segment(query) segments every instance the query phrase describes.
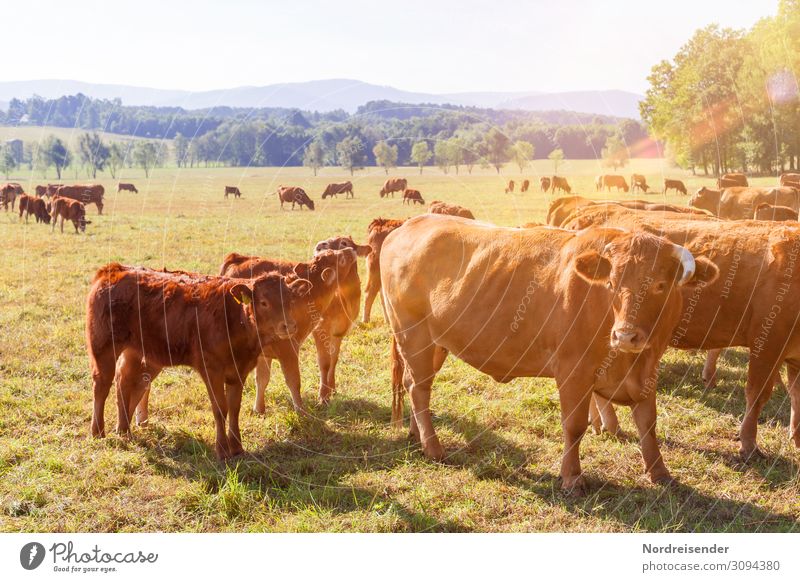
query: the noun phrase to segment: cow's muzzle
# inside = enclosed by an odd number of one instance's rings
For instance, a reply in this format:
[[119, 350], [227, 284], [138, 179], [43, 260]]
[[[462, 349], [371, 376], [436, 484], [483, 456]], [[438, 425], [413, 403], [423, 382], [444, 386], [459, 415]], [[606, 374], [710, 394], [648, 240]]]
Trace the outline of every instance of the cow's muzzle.
[[627, 326], [625, 327], [616, 327], [612, 330], [610, 338], [610, 344], [612, 348], [623, 352], [634, 353], [639, 353], [646, 349], [647, 345], [647, 337], [640, 329]]
[[283, 321], [276, 325], [276, 333], [280, 339], [289, 339], [297, 333], [298, 329], [296, 323], [292, 321], [292, 322]]

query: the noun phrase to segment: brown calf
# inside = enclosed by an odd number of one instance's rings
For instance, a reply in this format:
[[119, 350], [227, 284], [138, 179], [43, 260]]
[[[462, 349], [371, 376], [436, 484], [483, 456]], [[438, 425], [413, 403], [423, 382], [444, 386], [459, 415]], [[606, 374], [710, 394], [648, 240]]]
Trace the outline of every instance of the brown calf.
[[52, 231], [54, 231], [59, 217], [61, 220], [60, 229], [63, 234], [64, 230], [64, 224], [65, 220], [69, 220], [73, 223], [76, 233], [85, 232], [86, 225], [91, 223], [91, 221], [87, 221], [85, 217], [86, 216], [85, 207], [82, 202], [68, 198], [57, 196], [51, 200], [52, 226]]
[[407, 203], [411, 204], [418, 203], [424, 206], [425, 202], [421, 195], [420, 191], [413, 189], [405, 189], [403, 197], [403, 204]]

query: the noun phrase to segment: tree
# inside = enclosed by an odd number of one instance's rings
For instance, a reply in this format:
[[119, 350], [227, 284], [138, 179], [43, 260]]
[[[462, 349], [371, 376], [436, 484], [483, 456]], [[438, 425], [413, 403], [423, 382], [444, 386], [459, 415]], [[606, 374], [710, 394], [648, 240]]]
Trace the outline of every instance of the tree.
[[548, 159], [554, 162], [554, 175], [558, 175], [558, 168], [560, 163], [564, 158], [564, 152], [560, 149], [555, 149], [548, 155]]
[[119, 143], [113, 142], [109, 148], [109, 156], [106, 164], [110, 172], [112, 178], [116, 180], [118, 170], [122, 168], [125, 161], [126, 151]]
[[484, 141], [485, 147], [485, 157], [487, 162], [496, 169], [498, 175], [502, 167], [508, 159], [509, 153], [509, 139], [507, 135], [493, 127], [487, 133]]
[[411, 155], [411, 159], [419, 168], [419, 173], [422, 174], [424, 165], [431, 159], [432, 155], [426, 141], [418, 141], [412, 146]]
[[144, 171], [147, 178], [149, 178], [149, 174], [153, 167], [158, 163], [160, 155], [160, 149], [154, 142], [142, 140], [136, 142], [133, 151], [133, 157], [135, 164], [141, 167]]
[[434, 158], [437, 165], [446, 175], [449, 171], [449, 167], [453, 164], [454, 153], [453, 155], [453, 144], [448, 140], [440, 140], [435, 143], [434, 148]]
[[619, 135], [615, 135], [607, 140], [606, 145], [602, 150], [603, 162], [604, 166], [613, 168], [615, 171], [619, 168], [625, 167], [629, 159], [628, 149], [626, 145]]
[[8, 180], [10, 174], [17, 166], [17, 162], [15, 157], [11, 148], [7, 144], [0, 147], [0, 170]]
[[64, 169], [68, 167], [72, 162], [72, 156], [70, 151], [61, 139], [51, 135], [45, 142], [42, 148], [42, 157], [46, 167], [53, 166], [56, 170], [58, 180], [60, 180]]
[[398, 158], [398, 149], [397, 145], [388, 145], [386, 141], [382, 140], [377, 143], [373, 148], [373, 152], [376, 162], [376, 164], [384, 168], [386, 174], [388, 175], [389, 170], [396, 167]]
[[535, 149], [533, 145], [526, 141], [519, 140], [514, 142], [510, 149], [511, 158], [519, 168], [521, 174], [529, 164], [530, 160], [533, 158]]
[[340, 166], [350, 171], [351, 177], [356, 169], [363, 168], [366, 161], [364, 142], [357, 136], [350, 136], [339, 142], [336, 147], [337, 156]]
[[178, 131], [173, 141], [174, 153], [176, 163], [179, 168], [185, 165], [187, 156], [189, 149], [189, 140]]
[[82, 164], [86, 165], [93, 179], [95, 178], [98, 170], [102, 171], [104, 168], [109, 155], [109, 149], [102, 141], [99, 135], [95, 132], [91, 133], [85, 133], [80, 136], [78, 140], [78, 147], [80, 160]]
[[453, 137], [448, 140], [449, 147], [450, 161], [454, 167], [457, 175], [459, 172], [459, 168], [461, 164], [465, 163], [466, 160], [465, 155], [465, 151], [464, 140], [458, 137]]
[[324, 164], [324, 149], [322, 143], [315, 139], [306, 147], [303, 159], [303, 165], [312, 168], [314, 176], [316, 176], [318, 171]]

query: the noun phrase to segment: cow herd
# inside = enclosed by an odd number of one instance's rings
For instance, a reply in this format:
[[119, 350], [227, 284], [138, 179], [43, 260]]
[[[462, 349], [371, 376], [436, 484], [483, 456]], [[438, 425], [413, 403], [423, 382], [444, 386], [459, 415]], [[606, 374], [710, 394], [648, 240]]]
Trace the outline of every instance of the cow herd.
[[[52, 224], [51, 230], [55, 230], [60, 218], [60, 229], [63, 234], [65, 221], [69, 221], [73, 224], [76, 233], [85, 232], [86, 225], [92, 223], [86, 219], [86, 204], [95, 204], [99, 214], [102, 214], [104, 204], [103, 200], [105, 191], [103, 185], [89, 184], [66, 185], [60, 184], [36, 185], [33, 195], [26, 194], [19, 183], [8, 183], [0, 187], [0, 202], [6, 211], [10, 208], [13, 212], [18, 201], [20, 221], [24, 215], [26, 224], [32, 214], [37, 223]], [[132, 184], [120, 184], [119, 189], [137, 190]]]

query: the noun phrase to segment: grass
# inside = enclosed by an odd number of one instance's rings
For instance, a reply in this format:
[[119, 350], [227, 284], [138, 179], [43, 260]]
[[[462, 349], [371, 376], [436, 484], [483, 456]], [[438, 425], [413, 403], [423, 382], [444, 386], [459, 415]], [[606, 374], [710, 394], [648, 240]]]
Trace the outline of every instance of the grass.
[[[389, 332], [377, 302], [372, 324], [357, 326], [345, 340], [339, 370], [339, 392], [327, 408], [314, 405], [317, 375], [313, 346], [307, 344], [302, 354], [303, 394], [316, 417], [295, 416], [277, 363], [263, 417], [249, 412], [255, 392], [252, 377], [246, 385], [242, 430], [247, 456], [225, 466], [213, 459], [214, 428], [206, 393], [199, 377], [189, 369], [167, 369], [153, 385], [150, 425], [134, 429], [133, 439], [90, 440], [91, 384], [83, 334], [85, 296], [95, 268], [110, 261], [215, 273], [225, 253], [235, 251], [299, 259], [309, 258], [316, 241], [341, 232], [362, 241], [373, 217], [404, 217], [424, 211], [376, 195], [385, 174], [372, 168], [354, 176], [356, 199], [319, 200], [326, 182], [351, 178], [328, 168], [316, 179], [305, 169], [205, 169], [156, 171], [148, 181], [139, 172], [127, 170], [121, 179], [135, 183], [141, 192], [115, 194], [114, 181], [107, 178], [107, 213], [99, 218], [92, 206], [87, 235], [53, 234], [45, 226], [19, 224], [15, 215], [0, 213], [0, 233], [5, 247], [0, 263], [0, 531], [797, 531], [800, 512], [798, 453], [788, 441], [789, 402], [785, 391], [776, 392], [762, 415], [759, 439], [769, 458], [743, 466], [736, 457], [738, 423], [744, 409], [745, 351], [730, 351], [720, 361], [719, 387], [705, 392], [699, 378], [704, 354], [669, 350], [663, 359], [659, 393], [659, 436], [667, 465], [683, 485], [671, 491], [651, 485], [643, 473], [637, 441], [589, 434], [582, 443], [582, 462], [592, 490], [581, 500], [562, 496], [557, 479], [562, 445], [556, 387], [550, 379], [520, 379], [501, 385], [450, 357], [435, 383], [432, 402], [439, 436], [452, 455], [446, 464], [428, 463], [402, 433], [390, 430]], [[398, 169], [429, 201], [437, 198], [465, 205], [480, 218], [508, 226], [544, 219], [549, 197], [537, 191], [503, 195], [504, 181], [521, 177], [508, 169], [500, 176], [485, 170], [459, 174]], [[273, 192], [278, 184], [301, 184], [317, 202], [317, 212], [281, 210]], [[595, 195], [591, 179], [600, 170], [595, 162], [565, 162], [558, 173], [569, 177], [578, 193]], [[641, 172], [657, 185], [662, 175], [682, 176], [659, 160], [636, 160], [623, 173]], [[245, 198], [225, 200], [222, 195], [224, 185], [239, 185]], [[537, 162], [526, 177], [552, 172], [551, 162]], [[106, 419], [113, 427], [116, 410], [113, 393], [106, 408]], [[623, 429], [634, 434], [629, 413], [621, 410]], [[712, 180], [688, 177], [692, 189]], [[13, 176], [25, 185], [39, 180]]]

